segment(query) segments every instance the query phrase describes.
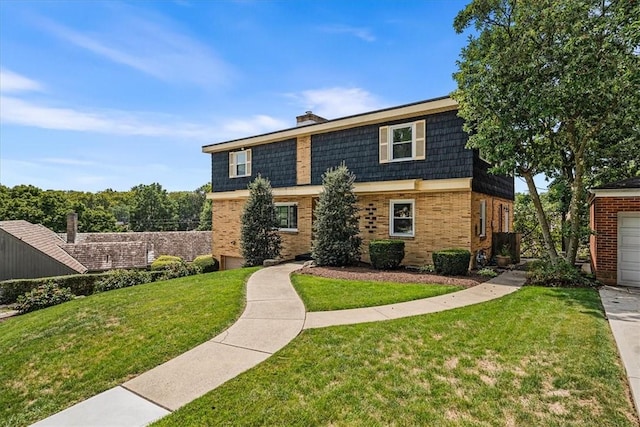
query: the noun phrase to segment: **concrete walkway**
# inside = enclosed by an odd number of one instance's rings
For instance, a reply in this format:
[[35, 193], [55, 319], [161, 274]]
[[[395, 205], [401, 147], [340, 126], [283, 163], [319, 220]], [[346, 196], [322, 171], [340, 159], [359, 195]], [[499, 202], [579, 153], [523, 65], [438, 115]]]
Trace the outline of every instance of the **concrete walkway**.
[[247, 305], [239, 320], [228, 329], [211, 340], [119, 386], [104, 392], [39, 422], [35, 426], [97, 426], [120, 427], [145, 426], [224, 383], [261, 362], [283, 347], [299, 334], [304, 323], [305, 315], [304, 305], [290, 283], [289, 274], [302, 266], [298, 264], [284, 264], [259, 270], [250, 277], [247, 284]]
[[304, 329], [317, 328], [338, 325], [343, 325], [394, 319], [437, 312], [484, 302], [509, 294], [520, 288], [526, 282], [526, 273], [521, 271], [513, 270], [504, 273], [482, 284], [460, 291], [434, 297], [406, 302], [373, 307], [333, 311], [315, 312], [307, 312]]
[[640, 414], [640, 288], [622, 288], [606, 286], [600, 289], [600, 296], [624, 366], [629, 380], [632, 397], [638, 414]]

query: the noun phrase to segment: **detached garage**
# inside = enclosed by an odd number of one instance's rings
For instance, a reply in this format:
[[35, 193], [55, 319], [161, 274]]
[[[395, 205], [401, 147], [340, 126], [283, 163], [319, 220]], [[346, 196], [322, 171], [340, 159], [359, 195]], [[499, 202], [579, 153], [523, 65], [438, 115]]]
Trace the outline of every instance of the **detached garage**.
[[637, 177], [597, 187], [591, 190], [590, 207], [590, 225], [595, 234], [590, 237], [591, 261], [592, 267], [597, 279], [606, 284], [616, 284], [626, 286], [640, 287], [640, 177]]

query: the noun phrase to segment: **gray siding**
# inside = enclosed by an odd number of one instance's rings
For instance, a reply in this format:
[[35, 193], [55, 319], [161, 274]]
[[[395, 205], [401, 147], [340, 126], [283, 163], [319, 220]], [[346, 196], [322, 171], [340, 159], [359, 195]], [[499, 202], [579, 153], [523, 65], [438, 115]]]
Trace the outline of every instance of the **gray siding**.
[[229, 178], [229, 151], [212, 154], [212, 184], [214, 192], [219, 192], [246, 189], [249, 183], [259, 174], [270, 180], [272, 188], [296, 186], [296, 166], [297, 156], [296, 152], [297, 144], [296, 138], [283, 141], [251, 147], [252, 151], [252, 172], [251, 177]]
[[[465, 148], [467, 135], [462, 129], [462, 120], [452, 111], [379, 124], [364, 126], [312, 136], [312, 184], [322, 184], [322, 175], [327, 169], [337, 166], [343, 162], [356, 176], [356, 181], [361, 182], [412, 179], [439, 179], [469, 177], [473, 177], [473, 152]], [[427, 127], [426, 140], [426, 160], [420, 160], [380, 164], [378, 148], [379, 127], [415, 121], [425, 119]]]
[[78, 272], [62, 264], [32, 247], [3, 230], [0, 230], [0, 280], [36, 278], [74, 274], [78, 274]]

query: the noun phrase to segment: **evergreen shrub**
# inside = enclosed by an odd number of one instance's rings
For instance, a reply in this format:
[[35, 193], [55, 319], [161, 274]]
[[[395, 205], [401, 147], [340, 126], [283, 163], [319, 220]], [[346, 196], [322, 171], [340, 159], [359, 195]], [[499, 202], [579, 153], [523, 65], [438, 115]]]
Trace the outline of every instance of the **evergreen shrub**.
[[405, 256], [405, 242], [401, 240], [391, 240], [386, 239], [382, 240], [372, 240], [369, 244], [369, 254], [372, 266], [377, 269], [386, 270], [397, 269]]
[[434, 252], [432, 257], [436, 272], [439, 274], [448, 275], [467, 275], [471, 257], [471, 253], [465, 249], [450, 248], [452, 249], [446, 249]]
[[312, 256], [317, 265], [339, 266], [352, 265], [360, 260], [362, 240], [359, 235], [358, 213], [357, 200], [354, 190], [355, 177], [343, 163], [341, 166], [327, 170], [323, 176], [323, 189], [319, 196], [318, 202], [314, 212], [316, 220], [313, 225], [313, 229], [315, 236], [312, 246]]

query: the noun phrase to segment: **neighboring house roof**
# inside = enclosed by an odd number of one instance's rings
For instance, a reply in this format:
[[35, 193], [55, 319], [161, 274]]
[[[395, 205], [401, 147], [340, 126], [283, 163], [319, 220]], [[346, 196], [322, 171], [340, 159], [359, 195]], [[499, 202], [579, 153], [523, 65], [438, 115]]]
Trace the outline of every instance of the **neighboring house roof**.
[[640, 177], [635, 177], [627, 179], [611, 183], [608, 183], [594, 188], [594, 190], [605, 189], [631, 189], [640, 188]]
[[138, 241], [134, 242], [111, 242], [64, 244], [63, 248], [70, 254], [84, 265], [91, 271], [102, 271], [114, 269], [141, 268], [146, 268], [150, 261], [148, 257], [150, 250], [149, 244], [143, 241]]
[[79, 273], [84, 273], [88, 271], [86, 267], [63, 249], [62, 246], [66, 243], [56, 233], [40, 224], [35, 224], [22, 220], [11, 220], [9, 221], [0, 221], [0, 228], [9, 234], [20, 240], [53, 259]]
[[591, 203], [595, 198], [604, 197], [640, 197], [640, 176], [602, 185], [589, 190], [591, 194], [589, 200]]
[[458, 103], [450, 97], [440, 97], [432, 99], [370, 112], [329, 120], [325, 122], [305, 125], [260, 135], [207, 145], [202, 147], [203, 153], [211, 153], [253, 146], [304, 135], [328, 132], [369, 124], [411, 117], [422, 114], [458, 110]]

